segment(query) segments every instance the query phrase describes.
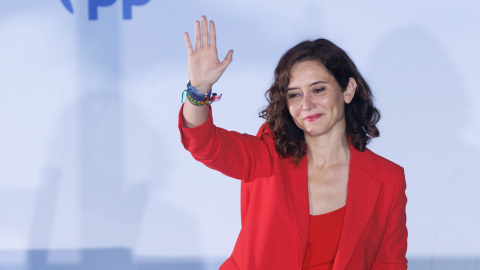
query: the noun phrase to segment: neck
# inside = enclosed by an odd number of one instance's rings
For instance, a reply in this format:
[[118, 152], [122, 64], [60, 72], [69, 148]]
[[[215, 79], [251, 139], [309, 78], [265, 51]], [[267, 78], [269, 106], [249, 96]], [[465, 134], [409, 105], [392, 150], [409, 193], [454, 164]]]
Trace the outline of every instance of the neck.
[[311, 137], [305, 135], [305, 139], [307, 146], [307, 155], [309, 163], [317, 167], [322, 168], [341, 163], [348, 163], [350, 156], [350, 148], [348, 139], [347, 135], [343, 133], [344, 134], [333, 134], [329, 136]]

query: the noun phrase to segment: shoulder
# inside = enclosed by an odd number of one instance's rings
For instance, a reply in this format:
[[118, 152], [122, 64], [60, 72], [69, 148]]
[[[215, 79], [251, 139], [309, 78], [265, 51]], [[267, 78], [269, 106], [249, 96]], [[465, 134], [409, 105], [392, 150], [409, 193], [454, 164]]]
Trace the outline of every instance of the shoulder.
[[265, 123], [263, 124], [262, 124], [257, 132], [256, 137], [258, 137], [265, 141], [265, 142], [269, 142], [274, 144], [275, 137], [274, 132], [269, 126], [269, 125]]
[[403, 167], [392, 161], [382, 156], [375, 153], [369, 149], [367, 148], [365, 151], [365, 153], [371, 156], [378, 166], [381, 172], [382, 171], [389, 172], [394, 174], [399, 173], [403, 174], [403, 170], [404, 171]]
[[258, 131], [257, 132], [257, 137], [260, 137], [264, 135], [267, 135], [273, 139], [274, 137], [274, 133], [273, 131], [268, 124], [264, 123], [260, 126], [260, 127]]
[[404, 169], [403, 167], [390, 160], [379, 155], [368, 149], [363, 152], [367, 155], [371, 157], [376, 164], [377, 168], [378, 169], [373, 178], [378, 181], [382, 182], [388, 190], [401, 190], [406, 188]]

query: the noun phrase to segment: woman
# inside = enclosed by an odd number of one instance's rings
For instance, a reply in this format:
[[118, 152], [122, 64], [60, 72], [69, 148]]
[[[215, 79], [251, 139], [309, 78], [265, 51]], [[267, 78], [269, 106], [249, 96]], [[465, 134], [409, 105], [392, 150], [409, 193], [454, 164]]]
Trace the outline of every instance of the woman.
[[230, 258], [223, 263], [220, 269], [407, 269], [406, 251], [407, 245], [405, 180], [403, 168], [365, 149], [370, 139], [379, 135], [376, 125], [380, 116], [373, 104], [370, 89], [345, 52], [327, 40], [304, 41], [283, 54], [275, 71], [275, 81], [267, 92], [270, 105], [260, 113], [267, 120], [255, 137], [214, 127], [209, 103], [216, 97], [211, 94], [212, 85], [216, 82], [232, 60], [232, 50], [221, 63], [217, 58], [215, 28], [212, 20], [207, 30], [207, 21], [204, 16], [195, 25], [195, 50], [187, 32], [185, 38], [188, 54], [189, 79], [187, 101], [183, 104], [179, 117], [179, 127], [184, 147], [200, 162], [231, 177], [241, 179], [241, 208], [242, 228]]

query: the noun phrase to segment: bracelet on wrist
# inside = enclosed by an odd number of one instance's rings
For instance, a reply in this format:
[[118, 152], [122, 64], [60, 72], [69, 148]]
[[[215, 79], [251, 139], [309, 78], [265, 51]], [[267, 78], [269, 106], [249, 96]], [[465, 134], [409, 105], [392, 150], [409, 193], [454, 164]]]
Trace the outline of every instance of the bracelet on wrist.
[[217, 95], [217, 93], [212, 93], [212, 89], [211, 88], [209, 92], [203, 94], [198, 92], [198, 91], [195, 87], [191, 85], [190, 81], [188, 81], [187, 85], [187, 89], [182, 92], [182, 104], [183, 102], [183, 96], [185, 92], [187, 97], [187, 98], [190, 103], [197, 106], [201, 106], [212, 103], [213, 102], [218, 101], [221, 99], [222, 95]]

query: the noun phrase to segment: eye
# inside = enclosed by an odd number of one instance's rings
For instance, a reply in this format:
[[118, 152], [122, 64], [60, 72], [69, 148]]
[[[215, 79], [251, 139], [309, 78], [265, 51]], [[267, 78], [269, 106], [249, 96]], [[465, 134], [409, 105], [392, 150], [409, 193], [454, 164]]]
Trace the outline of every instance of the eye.
[[313, 90], [313, 93], [320, 93], [324, 91], [325, 89], [325, 87], [320, 87], [322, 88], [317, 88]]
[[299, 96], [301, 94], [297, 93], [288, 93], [287, 96], [288, 99], [291, 99]]

